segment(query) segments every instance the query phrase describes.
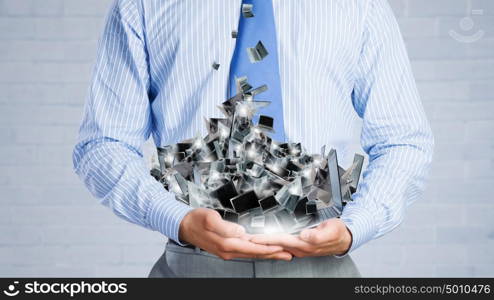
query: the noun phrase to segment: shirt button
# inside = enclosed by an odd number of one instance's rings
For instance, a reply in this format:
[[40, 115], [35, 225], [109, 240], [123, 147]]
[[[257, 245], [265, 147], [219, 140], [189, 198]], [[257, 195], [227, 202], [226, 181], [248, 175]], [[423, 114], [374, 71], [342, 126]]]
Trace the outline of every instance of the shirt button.
[[212, 64], [213, 69], [218, 70], [220, 66], [221, 65], [215, 62]]

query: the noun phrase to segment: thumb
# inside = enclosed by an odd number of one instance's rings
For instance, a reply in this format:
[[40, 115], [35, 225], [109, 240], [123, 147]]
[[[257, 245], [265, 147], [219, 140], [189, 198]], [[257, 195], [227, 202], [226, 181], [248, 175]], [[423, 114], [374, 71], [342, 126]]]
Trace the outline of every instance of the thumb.
[[223, 237], [228, 238], [239, 238], [245, 235], [245, 230], [242, 226], [235, 223], [229, 222], [224, 220], [220, 217], [215, 220], [214, 224], [210, 224], [213, 225], [209, 227], [210, 231], [211, 231]]
[[300, 238], [304, 241], [311, 243], [314, 238], [314, 237], [316, 234], [316, 229], [304, 229], [300, 234]]
[[231, 222], [225, 221], [222, 222], [226, 223], [225, 228], [225, 232], [224, 236], [227, 237], [234, 237], [239, 238], [246, 234], [246, 232], [243, 226]]
[[300, 238], [308, 243], [317, 244], [324, 242], [326, 239], [326, 231], [330, 224], [327, 221], [322, 223], [315, 228], [307, 229], [303, 230], [300, 234]]

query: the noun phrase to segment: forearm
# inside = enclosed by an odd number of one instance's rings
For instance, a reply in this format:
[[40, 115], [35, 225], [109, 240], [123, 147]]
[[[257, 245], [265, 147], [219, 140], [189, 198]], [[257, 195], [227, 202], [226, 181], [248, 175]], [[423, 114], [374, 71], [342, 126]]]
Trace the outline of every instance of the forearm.
[[421, 196], [424, 190], [432, 157], [433, 147], [433, 140], [429, 128], [425, 126], [422, 141], [416, 141], [412, 144], [389, 145], [389, 147], [385, 147], [379, 155], [371, 155], [371, 160], [357, 192], [354, 196], [354, 201], [346, 205], [341, 217], [351, 232], [353, 237], [351, 251], [359, 247], [364, 243], [388, 233], [399, 225], [403, 219], [407, 207]]
[[168, 192], [155, 179], [151, 177], [142, 156], [135, 150], [123, 143], [110, 139], [101, 138], [87, 143], [77, 145], [74, 151], [74, 167], [77, 173], [94, 196], [100, 200], [102, 204], [111, 208], [115, 214], [131, 222], [159, 232], [178, 242], [179, 225], [184, 216], [190, 211], [189, 207], [182, 203], [175, 200], [174, 195]]
[[420, 197], [424, 190], [432, 158], [434, 141], [431, 129], [420, 100], [404, 43], [397, 22], [387, 1], [383, 0], [370, 1], [362, 36], [362, 53], [355, 73], [356, 81], [352, 97], [355, 110], [363, 120], [361, 139], [362, 148], [369, 156], [369, 164], [352, 202], [346, 205], [341, 218], [353, 235], [351, 251], [370, 240], [383, 235], [398, 226], [404, 217], [406, 207]]

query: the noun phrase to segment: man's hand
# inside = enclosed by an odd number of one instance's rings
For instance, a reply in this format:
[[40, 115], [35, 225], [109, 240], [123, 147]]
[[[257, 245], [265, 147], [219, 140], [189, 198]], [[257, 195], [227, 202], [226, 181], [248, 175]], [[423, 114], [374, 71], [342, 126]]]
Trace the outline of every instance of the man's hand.
[[223, 220], [219, 214], [214, 210], [202, 208], [197, 208], [188, 213], [183, 219], [180, 225], [180, 240], [194, 245], [208, 252], [216, 255], [226, 260], [237, 258], [252, 258], [288, 260], [292, 260], [292, 255], [284, 250], [281, 246], [273, 246], [257, 244], [249, 241], [251, 236], [246, 234], [244, 228], [237, 224]]
[[303, 230], [299, 236], [288, 234], [276, 234], [256, 235], [251, 237], [250, 241], [260, 244], [267, 245], [276, 245], [281, 246], [287, 251], [297, 257], [316, 256], [339, 255], [345, 254], [350, 248], [352, 241], [352, 237], [350, 232], [341, 220], [336, 218], [325, 221], [315, 228]]

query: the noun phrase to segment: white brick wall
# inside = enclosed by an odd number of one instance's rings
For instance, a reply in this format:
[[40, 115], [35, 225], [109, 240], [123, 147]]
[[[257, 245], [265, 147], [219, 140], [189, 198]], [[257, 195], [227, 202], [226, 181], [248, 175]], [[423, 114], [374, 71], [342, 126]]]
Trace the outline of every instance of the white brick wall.
[[101, 29], [109, 0], [0, 0], [0, 138], [3, 142], [0, 151], [0, 276], [146, 276], [152, 264], [162, 252], [165, 239], [158, 234], [121, 221], [89, 195], [72, 171], [71, 151], [74, 144], [80, 119], [96, 45]]
[[[436, 148], [431, 180], [425, 198], [411, 207], [403, 225], [395, 231], [355, 252], [354, 256], [364, 275], [373, 276], [494, 276], [493, 256], [494, 250], [494, 205], [493, 201], [494, 163], [494, 0], [389, 0], [397, 15], [409, 52], [421, 95], [435, 134]], [[480, 30], [484, 31], [483, 39], [472, 43], [459, 42], [450, 36], [450, 30], [469, 36]], [[483, 9], [483, 15], [471, 15], [475, 27], [463, 32], [459, 22], [472, 11]]]
[[[2, 144], [0, 151], [0, 276], [144, 276], [163, 250], [164, 237], [121, 221], [91, 197], [71, 170], [71, 154], [86, 92], [91, 67], [106, 8], [111, 0], [0, 0], [0, 137]], [[425, 107], [435, 133], [437, 143], [432, 178], [424, 200], [412, 206], [404, 224], [394, 232], [356, 251], [354, 257], [365, 276], [494, 276], [494, 204], [493, 200], [494, 172], [494, 0], [389, 0], [398, 17], [408, 48]], [[450, 29], [465, 35], [472, 35], [478, 30], [484, 30], [483, 38], [473, 43], [458, 42], [449, 35]], [[472, 11], [483, 9], [483, 15], [472, 15], [474, 26], [470, 31], [462, 31], [459, 21]]]

